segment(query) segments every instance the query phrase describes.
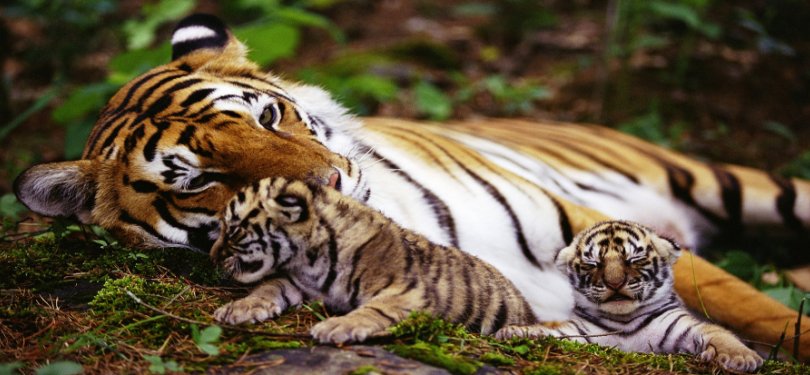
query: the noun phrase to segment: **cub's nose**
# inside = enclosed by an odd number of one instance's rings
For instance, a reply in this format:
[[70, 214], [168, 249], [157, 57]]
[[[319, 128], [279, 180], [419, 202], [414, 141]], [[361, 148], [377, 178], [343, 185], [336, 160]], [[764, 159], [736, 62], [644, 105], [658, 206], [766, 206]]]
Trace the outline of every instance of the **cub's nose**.
[[613, 279], [605, 278], [604, 281], [605, 285], [611, 289], [616, 290], [620, 289], [625, 283], [626, 279], [627, 278], [623, 277], [621, 279], [617, 278]]

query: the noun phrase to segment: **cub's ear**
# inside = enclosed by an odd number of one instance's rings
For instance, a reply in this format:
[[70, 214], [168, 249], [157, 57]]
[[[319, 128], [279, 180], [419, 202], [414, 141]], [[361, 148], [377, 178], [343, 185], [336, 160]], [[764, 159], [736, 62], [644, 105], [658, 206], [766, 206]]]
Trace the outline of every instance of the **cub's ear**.
[[278, 217], [285, 222], [294, 223], [306, 221], [309, 217], [309, 204], [306, 196], [300, 194], [285, 192], [275, 198], [275, 200], [279, 207], [279, 213], [284, 217]]
[[670, 264], [674, 264], [682, 252], [681, 247], [674, 241], [668, 238], [659, 235], [652, 232], [651, 231], [649, 235], [652, 244], [656, 252], [669, 262]]
[[180, 21], [173, 33], [171, 41], [172, 47], [172, 60], [182, 68], [189, 69], [197, 69], [213, 61], [221, 61], [239, 64], [246, 62], [246, 47], [235, 38], [224, 23], [216, 16], [198, 13], [187, 17]]
[[97, 187], [94, 170], [98, 170], [92, 161], [86, 160], [48, 163], [33, 166], [17, 177], [14, 183], [14, 191], [18, 199], [30, 209], [35, 212], [49, 216], [60, 216], [69, 217], [74, 216], [82, 222], [87, 224], [91, 223], [91, 214], [94, 204]]
[[577, 252], [576, 245], [579, 241], [576, 238], [570, 245], [559, 250], [555, 257], [555, 265], [559, 271], [565, 274], [569, 273], [568, 272], [568, 265], [571, 260], [575, 257]]

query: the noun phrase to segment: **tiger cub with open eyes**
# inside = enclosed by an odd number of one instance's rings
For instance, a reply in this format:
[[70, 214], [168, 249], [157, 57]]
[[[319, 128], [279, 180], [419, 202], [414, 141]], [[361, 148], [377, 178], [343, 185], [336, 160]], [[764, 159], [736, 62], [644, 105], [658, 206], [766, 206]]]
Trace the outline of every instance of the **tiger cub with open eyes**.
[[455, 248], [436, 245], [414, 232], [404, 229], [377, 211], [328, 187], [280, 178], [266, 178], [240, 191], [228, 204], [223, 214], [220, 237], [211, 250], [212, 260], [223, 265], [236, 281], [244, 283], [263, 282], [246, 297], [229, 303], [214, 312], [217, 321], [233, 324], [263, 321], [277, 316], [285, 309], [307, 300], [321, 299], [328, 308], [348, 314], [323, 320], [310, 330], [313, 337], [324, 344], [362, 341], [373, 333], [382, 331], [408, 316], [411, 311], [424, 311], [453, 322], [462, 323], [471, 330], [485, 334], [492, 333], [507, 325], [524, 325], [538, 322], [531, 307], [515, 287], [492, 266]]
[[559, 251], [556, 258], [557, 268], [566, 273], [575, 291], [575, 315], [572, 320], [556, 324], [544, 323], [526, 327], [508, 326], [496, 333], [497, 338], [551, 336], [566, 337], [579, 341], [617, 347], [621, 350], [643, 352], [683, 352], [697, 354], [704, 361], [714, 360], [726, 369], [749, 372], [757, 369], [763, 362], [761, 357], [724, 328], [698, 319], [685, 308], [673, 289], [672, 265], [681, 253], [679, 246], [672, 241], [657, 235], [649, 229], [638, 224], [624, 221], [608, 221], [596, 225], [578, 234], [569, 246]]

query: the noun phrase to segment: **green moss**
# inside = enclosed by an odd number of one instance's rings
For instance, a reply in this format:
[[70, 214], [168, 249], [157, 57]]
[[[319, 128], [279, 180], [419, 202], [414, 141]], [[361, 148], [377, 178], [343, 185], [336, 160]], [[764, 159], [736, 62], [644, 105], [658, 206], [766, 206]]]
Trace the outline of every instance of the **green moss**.
[[386, 348], [395, 354], [403, 357], [412, 359], [439, 367], [443, 368], [454, 374], [473, 374], [481, 367], [481, 363], [457, 354], [448, 353], [442, 346], [431, 344], [423, 341], [419, 341], [411, 345], [393, 344]]
[[415, 312], [410, 314], [408, 318], [393, 326], [390, 330], [394, 337], [401, 338], [405, 337], [428, 342], [438, 343], [442, 343], [447, 341], [449, 337], [454, 337], [462, 339], [472, 339], [471, 335], [467, 332], [463, 326], [459, 324], [450, 323], [426, 313], [420, 312]]
[[510, 366], [515, 364], [515, 360], [504, 355], [500, 353], [494, 352], [489, 352], [483, 354], [479, 359], [485, 362], [497, 366]]
[[0, 289], [29, 288], [38, 291], [48, 291], [73, 284], [78, 280], [99, 284], [104, 282], [115, 272], [134, 273], [148, 277], [154, 277], [165, 274], [167, 270], [179, 276], [184, 276], [198, 283], [213, 283], [221, 279], [220, 275], [210, 262], [205, 254], [199, 254], [183, 249], [169, 249], [135, 250], [106, 243], [101, 240], [90, 241], [47, 235], [35, 240], [20, 241], [0, 250], [0, 274], [5, 275], [0, 280]]
[[526, 375], [555, 375], [571, 373], [571, 371], [562, 366], [554, 364], [541, 364], [541, 365], [527, 369], [524, 373]]
[[181, 293], [185, 288], [183, 284], [177, 283], [170, 283], [159, 281], [151, 281], [141, 277], [133, 275], [127, 275], [122, 278], [107, 280], [89, 304], [94, 312], [111, 312], [136, 311], [149, 312], [149, 309], [138, 303], [126, 293], [128, 291], [141, 298], [144, 302], [153, 306], [157, 306], [162, 304]]
[[353, 371], [352, 371], [347, 375], [366, 375], [372, 373], [383, 373], [383, 371], [381, 371], [374, 366], [372, 365], [365, 365], [359, 367]]

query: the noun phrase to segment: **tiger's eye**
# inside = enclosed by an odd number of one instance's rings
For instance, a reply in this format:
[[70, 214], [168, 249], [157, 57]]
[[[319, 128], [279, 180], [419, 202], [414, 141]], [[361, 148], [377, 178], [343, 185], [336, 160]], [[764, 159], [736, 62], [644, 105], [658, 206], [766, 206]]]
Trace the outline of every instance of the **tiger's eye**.
[[273, 103], [265, 107], [260, 116], [259, 119], [260, 124], [265, 128], [269, 130], [275, 130], [275, 127], [280, 120], [280, 113], [277, 104]]
[[207, 185], [211, 181], [205, 173], [203, 173], [191, 179], [186, 186], [185, 185], [186, 190], [194, 190], [199, 189]]

